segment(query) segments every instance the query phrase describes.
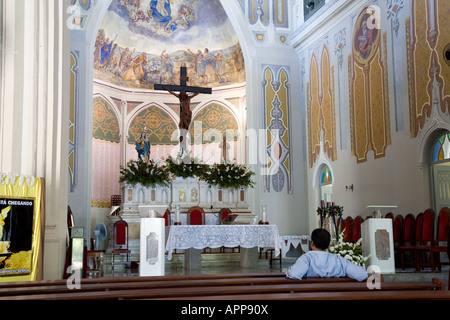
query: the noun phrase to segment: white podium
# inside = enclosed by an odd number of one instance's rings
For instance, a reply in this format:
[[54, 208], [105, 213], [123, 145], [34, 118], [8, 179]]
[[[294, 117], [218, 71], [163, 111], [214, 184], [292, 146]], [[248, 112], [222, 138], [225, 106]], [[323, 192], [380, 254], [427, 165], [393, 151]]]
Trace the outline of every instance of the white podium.
[[140, 261], [139, 270], [140, 276], [163, 276], [165, 273], [165, 220], [161, 218], [141, 218], [140, 237]]
[[394, 247], [393, 240], [393, 234], [392, 219], [383, 219], [371, 218], [362, 223], [361, 228], [363, 256], [368, 256], [370, 253], [370, 257], [366, 262], [366, 267], [373, 266], [371, 265], [378, 266], [381, 274], [391, 274], [395, 273]]

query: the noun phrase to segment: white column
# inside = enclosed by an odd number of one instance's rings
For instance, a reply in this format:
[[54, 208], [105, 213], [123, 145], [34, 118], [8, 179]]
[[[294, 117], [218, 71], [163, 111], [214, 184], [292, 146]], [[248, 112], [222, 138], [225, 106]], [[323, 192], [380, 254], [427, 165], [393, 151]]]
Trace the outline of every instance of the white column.
[[44, 279], [61, 279], [65, 258], [65, 251], [68, 181], [68, 147], [69, 75], [70, 33], [66, 26], [67, 16], [65, 12], [70, 0], [2, 0], [3, 8], [2, 30], [3, 34], [3, 53], [1, 82], [3, 90], [0, 102], [0, 167], [3, 172], [11, 172], [45, 178], [45, 228], [44, 251]]

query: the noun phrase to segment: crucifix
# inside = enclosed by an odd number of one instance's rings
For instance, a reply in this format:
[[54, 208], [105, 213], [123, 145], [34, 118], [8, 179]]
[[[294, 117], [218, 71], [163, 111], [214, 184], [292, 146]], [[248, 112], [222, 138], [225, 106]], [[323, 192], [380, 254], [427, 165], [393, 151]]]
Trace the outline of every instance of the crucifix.
[[[180, 135], [179, 139], [180, 143], [181, 154], [185, 153], [186, 147], [186, 138], [192, 118], [192, 112], [190, 109], [190, 100], [196, 96], [201, 93], [206, 94], [212, 94], [212, 88], [207, 88], [187, 86], [187, 82], [189, 79], [187, 76], [187, 69], [184, 65], [180, 69], [180, 85], [173, 85], [155, 84], [154, 87], [155, 90], [162, 90], [167, 91], [179, 99], [180, 103], [180, 121], [179, 123]], [[194, 93], [189, 96], [188, 93]], [[178, 90], [179, 94], [176, 93]]]
[[225, 163], [227, 162], [228, 158], [228, 150], [230, 147], [230, 146], [227, 142], [226, 134], [224, 134], [223, 137], [223, 141], [219, 143], [219, 148], [222, 149], [222, 162]]

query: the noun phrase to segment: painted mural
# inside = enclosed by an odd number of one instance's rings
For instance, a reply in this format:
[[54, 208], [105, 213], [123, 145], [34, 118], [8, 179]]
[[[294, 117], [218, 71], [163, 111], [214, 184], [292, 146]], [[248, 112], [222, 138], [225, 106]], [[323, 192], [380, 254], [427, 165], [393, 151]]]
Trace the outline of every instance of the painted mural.
[[188, 69], [189, 85], [198, 85], [212, 87], [245, 82], [244, 60], [238, 39], [219, 0], [113, 0], [106, 14], [96, 40], [94, 52], [94, 78], [122, 87], [152, 89], [155, 83], [179, 84], [179, 68], [185, 65]]
[[446, 1], [429, 0], [431, 1], [419, 0], [412, 3], [412, 18], [407, 18], [406, 29], [407, 57], [408, 66], [410, 118], [410, 133], [413, 138], [417, 137], [420, 131], [424, 126], [426, 121], [432, 114], [432, 109], [437, 108], [440, 112], [445, 113], [449, 111], [450, 99], [450, 69], [446, 63], [445, 49], [449, 42], [448, 33], [450, 29], [450, 21], [446, 13], [450, 12], [450, 3]]
[[[357, 163], [367, 161], [367, 153], [373, 150], [375, 158], [384, 157], [387, 146], [391, 144], [388, 81], [386, 32], [381, 36], [381, 31], [373, 20], [375, 16], [380, 20], [380, 16], [376, 6], [369, 6], [361, 11], [355, 22], [352, 43], [352, 53], [349, 57], [350, 103], [351, 133], [352, 153], [357, 159]], [[384, 41], [381, 47], [381, 37]]]
[[310, 64], [310, 80], [306, 87], [308, 87], [307, 94], [308, 98], [307, 102], [308, 114], [309, 159], [310, 169], [316, 161], [320, 150], [320, 143], [322, 140], [324, 147], [324, 151], [327, 155], [333, 161], [337, 159], [336, 148], [336, 126], [334, 86], [334, 66], [330, 66], [330, 56], [326, 45], [323, 45], [319, 61], [313, 52]]
[[270, 65], [265, 65], [263, 71], [264, 115], [264, 127], [267, 128], [266, 143], [266, 170], [265, 191], [269, 192], [273, 190], [277, 192], [287, 191], [287, 193], [293, 193], [292, 168], [291, 146], [290, 113], [290, 96], [289, 73], [289, 67]]

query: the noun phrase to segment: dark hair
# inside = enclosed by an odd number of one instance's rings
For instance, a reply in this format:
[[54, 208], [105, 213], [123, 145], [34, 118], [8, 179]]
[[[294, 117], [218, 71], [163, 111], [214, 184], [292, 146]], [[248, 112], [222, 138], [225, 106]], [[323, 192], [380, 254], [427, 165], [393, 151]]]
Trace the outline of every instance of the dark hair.
[[311, 235], [311, 239], [317, 249], [326, 250], [329, 246], [331, 238], [330, 234], [327, 230], [320, 228], [313, 230], [313, 231]]

